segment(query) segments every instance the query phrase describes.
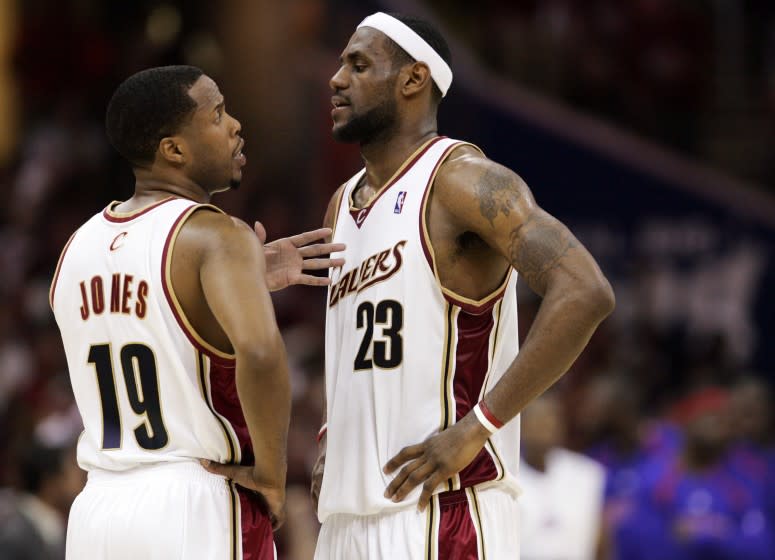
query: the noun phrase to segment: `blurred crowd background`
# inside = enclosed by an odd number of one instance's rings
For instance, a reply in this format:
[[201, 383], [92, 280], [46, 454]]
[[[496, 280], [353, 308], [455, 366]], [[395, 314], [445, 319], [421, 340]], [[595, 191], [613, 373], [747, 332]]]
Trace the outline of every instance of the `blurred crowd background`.
[[[61, 247], [77, 226], [109, 202], [131, 195], [132, 172], [108, 146], [103, 130], [103, 113], [112, 90], [132, 72], [158, 64], [198, 64], [222, 86], [229, 112], [242, 121], [248, 163], [242, 187], [214, 202], [249, 222], [260, 219], [273, 239], [320, 226], [328, 197], [361, 165], [356, 147], [335, 144], [330, 137], [328, 80], [356, 23], [377, 9], [422, 15], [437, 23], [452, 44], [455, 83], [441, 110], [439, 132], [477, 142], [485, 152], [523, 175], [541, 205], [567, 223], [598, 259], [617, 292], [618, 307], [569, 374], [525, 414], [523, 449], [523, 560], [775, 559], [775, 458], [771, 386], [775, 376], [775, 3], [768, 0], [505, 0], [456, 1], [254, 0], [193, 1], [0, 0], [0, 184], [7, 197], [0, 219], [0, 558], [44, 558], [44, 547], [57, 559], [66, 511], [85, 479], [74, 465], [73, 445], [81, 429], [58, 331], [48, 306], [48, 288]], [[289, 445], [288, 522], [278, 535], [281, 559], [310, 559], [318, 527], [307, 494], [322, 406], [324, 293], [314, 288], [292, 288], [273, 295], [291, 363], [294, 406]], [[520, 326], [523, 337], [540, 302], [520, 288]]]

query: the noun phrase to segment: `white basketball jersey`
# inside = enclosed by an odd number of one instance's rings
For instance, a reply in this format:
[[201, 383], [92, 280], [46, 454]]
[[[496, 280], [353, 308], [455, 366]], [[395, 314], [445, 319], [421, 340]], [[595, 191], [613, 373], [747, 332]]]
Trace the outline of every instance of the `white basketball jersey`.
[[61, 255], [50, 291], [50, 300], [63, 340], [74, 395], [85, 426], [78, 445], [78, 459], [82, 469], [126, 470], [143, 464], [204, 458], [222, 462], [252, 462], [252, 452], [234, 381], [235, 358], [210, 346], [191, 328], [175, 296], [170, 275], [173, 248], [178, 232], [192, 212], [220, 210], [184, 199], [169, 198], [136, 212], [124, 215], [111, 210], [115, 203], [90, 219], [74, 233]]
[[[425, 222], [425, 209], [437, 169], [459, 142], [438, 136], [416, 151], [364, 209], [354, 209], [352, 194], [365, 169], [350, 179], [341, 192], [333, 239], [346, 244], [344, 268], [332, 270], [327, 306], [326, 339], [327, 454], [318, 512], [321, 522], [332, 513], [368, 515], [416, 504], [421, 488], [417, 488], [399, 505], [384, 498], [383, 494], [394, 475], [383, 475], [382, 466], [405, 446], [419, 443], [462, 418], [500, 378], [517, 354], [516, 274], [509, 274], [494, 293], [478, 302], [456, 295], [439, 284]], [[436, 491], [454, 490], [481, 484], [503, 484], [516, 490], [515, 476], [519, 459], [519, 424], [517, 418], [493, 436], [470, 465]]]

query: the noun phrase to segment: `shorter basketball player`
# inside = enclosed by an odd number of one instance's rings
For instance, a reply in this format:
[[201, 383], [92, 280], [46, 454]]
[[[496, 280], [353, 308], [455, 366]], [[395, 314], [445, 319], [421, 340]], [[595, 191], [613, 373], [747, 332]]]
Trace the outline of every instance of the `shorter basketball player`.
[[[519, 425], [515, 418], [525, 405], [555, 382], [573, 363], [598, 325], [614, 309], [613, 291], [590, 254], [565, 226], [538, 206], [529, 188], [514, 172], [489, 160], [476, 146], [437, 134], [437, 109], [452, 81], [449, 50], [443, 38], [431, 25], [415, 18], [377, 13], [362, 21], [341, 55], [341, 66], [331, 79], [333, 132], [336, 140], [359, 143], [365, 166], [334, 194], [325, 223], [334, 229], [333, 240], [346, 243], [347, 267], [331, 271], [326, 328], [326, 397], [327, 430], [323, 427], [312, 497], [319, 491], [318, 515], [322, 523], [316, 559], [508, 559], [518, 557], [517, 488]], [[517, 353], [516, 272], [544, 299], [523, 348]]]
[[[134, 196], [124, 202], [113, 202], [79, 228], [65, 246], [51, 286], [50, 301], [63, 339], [74, 395], [85, 426], [78, 447], [79, 466], [88, 471], [88, 483], [71, 508], [67, 540], [67, 557], [72, 560], [144, 560], [177, 558], [274, 560], [272, 529], [282, 522], [290, 396], [285, 352], [268, 292], [292, 283], [321, 284], [321, 280], [302, 272], [343, 263], [320, 256], [344, 246], [325, 244], [306, 246], [331, 232], [323, 229], [262, 246], [265, 231], [258, 223], [255, 231], [209, 204], [212, 193], [238, 187], [246, 160], [238, 121], [226, 111], [224, 99], [214, 81], [193, 66], [171, 66], [146, 70], [129, 77], [114, 93], [106, 114], [107, 135], [115, 148], [132, 166], [136, 180]], [[198, 461], [245, 465], [234, 481], [206, 470]]]

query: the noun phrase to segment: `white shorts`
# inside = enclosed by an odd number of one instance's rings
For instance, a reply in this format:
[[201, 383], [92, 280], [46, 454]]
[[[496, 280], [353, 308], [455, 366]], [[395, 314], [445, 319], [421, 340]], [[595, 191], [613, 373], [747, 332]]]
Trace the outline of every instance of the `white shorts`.
[[237, 560], [247, 557], [258, 560], [276, 560], [270, 522], [255, 498], [222, 477], [207, 472], [196, 462], [162, 464], [121, 472], [91, 471], [86, 486], [73, 503], [68, 521], [66, 555], [67, 560], [171, 560], [175, 559], [208, 560]]
[[322, 525], [315, 554], [315, 560], [461, 560], [465, 559], [494, 560], [519, 560], [519, 511], [515, 494], [498, 486], [483, 490], [472, 488], [435, 495], [430, 506], [421, 514], [414, 508], [367, 516], [337, 514], [329, 516]]

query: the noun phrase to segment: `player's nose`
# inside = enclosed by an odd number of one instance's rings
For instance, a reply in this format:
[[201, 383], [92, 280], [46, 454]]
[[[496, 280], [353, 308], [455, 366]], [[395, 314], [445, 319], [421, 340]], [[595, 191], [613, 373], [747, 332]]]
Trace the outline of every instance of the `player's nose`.
[[336, 92], [344, 89], [347, 87], [346, 74], [346, 69], [343, 64], [338, 70], [329, 80], [329, 85], [332, 90]]

